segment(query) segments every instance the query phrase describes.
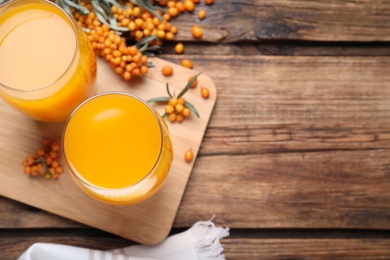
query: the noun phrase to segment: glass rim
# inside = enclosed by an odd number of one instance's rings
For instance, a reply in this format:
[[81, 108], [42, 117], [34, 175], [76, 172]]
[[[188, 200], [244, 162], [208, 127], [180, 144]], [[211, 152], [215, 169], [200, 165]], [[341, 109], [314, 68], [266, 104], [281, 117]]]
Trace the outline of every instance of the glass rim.
[[[101, 191], [119, 192], [124, 191], [130, 188], [133, 188], [139, 185], [152, 175], [160, 160], [162, 154], [164, 142], [163, 128], [161, 122], [161, 120], [153, 106], [146, 101], [136, 95], [127, 92], [119, 91], [107, 91], [95, 95], [87, 99], [77, 106], [67, 120], [65, 124], [62, 136], [61, 147], [62, 152], [66, 166], [71, 174], [79, 181], [85, 186], [91, 188]], [[152, 167], [144, 177], [135, 183], [121, 188], [106, 188], [98, 186], [90, 182], [81, 176], [78, 172], [73, 170], [66, 155], [65, 150], [65, 136], [68, 125], [73, 117], [81, 107], [90, 101], [94, 99], [99, 98], [103, 96], [107, 96], [110, 95], [116, 95], [127, 96], [137, 100], [144, 104], [153, 114], [158, 124], [161, 139], [159, 152], [157, 157]]]
[[2, 10], [1, 9], [13, 4], [19, 4], [19, 6], [21, 6], [25, 4], [36, 3], [40, 2], [46, 4], [52, 5], [52, 6], [60, 11], [64, 15], [71, 25], [75, 38], [76, 42], [74, 51], [73, 52], [73, 56], [69, 64], [62, 74], [53, 81], [50, 83], [42, 87], [31, 89], [21, 89], [12, 87], [5, 84], [0, 81], [0, 86], [12, 91], [24, 93], [27, 93], [39, 91], [46, 89], [53, 85], [60, 80], [67, 74], [74, 63], [76, 59], [77, 53], [77, 51], [79, 47], [79, 42], [77, 32], [77, 28], [73, 20], [67, 12], [54, 3], [50, 1], [46, 0], [22, 0], [25, 2], [21, 4], [20, 5], [21, 1], [19, 0], [9, 0], [0, 5], [0, 11]]

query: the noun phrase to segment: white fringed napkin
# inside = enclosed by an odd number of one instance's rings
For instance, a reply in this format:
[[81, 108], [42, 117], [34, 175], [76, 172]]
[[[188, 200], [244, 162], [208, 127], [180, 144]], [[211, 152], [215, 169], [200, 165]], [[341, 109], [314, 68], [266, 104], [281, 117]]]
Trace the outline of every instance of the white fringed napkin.
[[136, 245], [110, 251], [103, 251], [77, 247], [64, 245], [45, 243], [35, 243], [24, 252], [17, 260], [158, 260], [224, 260], [223, 248], [219, 240], [229, 236], [229, 229], [215, 226], [212, 220], [206, 221], [201, 221], [196, 223], [189, 229], [181, 233], [169, 237], [159, 244], [154, 246]]

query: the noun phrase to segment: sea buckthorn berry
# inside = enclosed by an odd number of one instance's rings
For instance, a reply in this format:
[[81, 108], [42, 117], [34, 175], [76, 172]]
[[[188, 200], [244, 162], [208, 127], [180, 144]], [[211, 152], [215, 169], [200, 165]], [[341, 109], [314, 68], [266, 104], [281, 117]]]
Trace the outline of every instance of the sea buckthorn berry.
[[175, 107], [176, 112], [181, 113], [183, 111], [184, 107], [182, 104], [177, 104]]
[[191, 0], [196, 4], [200, 3], [200, 0]]
[[177, 104], [180, 104], [184, 106], [185, 102], [185, 99], [184, 98], [180, 98], [177, 100]]
[[165, 37], [166, 40], [173, 40], [174, 38], [174, 34], [170, 32], [166, 32]]
[[187, 59], [184, 59], [181, 61], [181, 65], [188, 68], [192, 69], [193, 68], [193, 64], [191, 60]]
[[186, 151], [184, 155], [184, 158], [186, 162], [191, 162], [193, 159], [193, 153], [192, 149], [190, 149]]
[[169, 105], [168, 104], [165, 108], [165, 112], [168, 114], [170, 114], [174, 112], [175, 110], [175, 108], [173, 106]]
[[194, 7], [194, 2], [191, 0], [185, 0], [184, 3], [185, 9], [190, 12], [194, 11], [195, 5]]
[[176, 121], [176, 114], [174, 113], [172, 113], [168, 115], [168, 117], [169, 121], [173, 123], [174, 122]]
[[175, 34], [179, 31], [178, 30], [176, 26], [172, 26], [170, 29], [170, 32], [174, 34]]
[[186, 9], [183, 3], [184, 2], [176, 2], [176, 5], [175, 5], [179, 12], [184, 12]]
[[57, 166], [59, 167], [56, 167], [55, 171], [60, 174], [61, 173], [63, 173], [64, 169], [62, 166]]
[[175, 47], [175, 53], [180, 54], [182, 54], [184, 51], [184, 45], [182, 43], [178, 43]]
[[171, 16], [167, 13], [165, 13], [162, 17], [164, 21], [169, 21], [171, 18]]
[[201, 91], [200, 89], [201, 93], [201, 96], [206, 99], [209, 98], [209, 92], [208, 88], [204, 87], [201, 87]]
[[179, 114], [176, 115], [176, 121], [180, 123], [184, 120], [184, 116], [183, 115], [179, 113]]
[[[197, 86], [198, 82], [198, 78], [197, 77], [193, 83], [192, 82], [191, 88], [195, 88]], [[190, 82], [193, 78], [195, 76], [191, 76], [188, 78], [188, 82]]]
[[175, 7], [169, 7], [168, 12], [168, 13], [171, 17], [175, 17], [179, 14], [179, 10]]
[[202, 20], [206, 17], [206, 11], [202, 9], [198, 11], [198, 17], [201, 21]]
[[31, 167], [30, 166], [26, 166], [24, 169], [24, 173], [26, 174], [30, 174], [31, 172]]
[[185, 107], [184, 106], [182, 113], [185, 117], [186, 117], [190, 116], [191, 112], [191, 110], [189, 108]]
[[202, 30], [199, 26], [195, 25], [193, 25], [191, 30], [193, 37], [198, 39], [202, 38], [203, 34], [203, 32]]
[[167, 65], [162, 68], [162, 72], [164, 76], [171, 76], [173, 73], [173, 68], [171, 66]]
[[175, 107], [178, 102], [179, 101], [175, 98], [170, 98], [169, 102], [168, 100], [168, 105], [173, 106], [171, 107]]
[[214, 2], [214, 0], [205, 0], [205, 3], [208, 5], [212, 5]]
[[25, 161], [25, 165], [28, 166], [32, 165], [34, 162], [34, 156], [33, 155], [29, 155], [26, 159]]

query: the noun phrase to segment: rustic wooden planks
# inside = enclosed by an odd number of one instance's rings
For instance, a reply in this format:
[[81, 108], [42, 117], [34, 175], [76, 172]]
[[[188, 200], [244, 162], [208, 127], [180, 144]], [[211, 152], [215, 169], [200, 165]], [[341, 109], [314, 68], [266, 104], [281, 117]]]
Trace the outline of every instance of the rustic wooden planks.
[[[215, 56], [191, 56], [198, 71], [206, 71], [215, 81], [218, 91], [218, 100], [202, 144], [199, 155], [175, 220], [174, 227], [188, 227], [200, 219], [207, 219], [215, 213], [218, 223], [235, 228], [356, 228], [390, 229], [390, 87], [388, 89], [390, 57], [263, 57], [259, 56], [245, 57], [219, 55]], [[34, 226], [49, 227], [56, 225], [67, 227], [71, 224], [45, 214], [39, 214], [39, 219]], [[4, 211], [2, 219], [11, 219], [15, 212], [22, 212], [28, 216], [37, 215], [13, 204]], [[7, 225], [14, 227], [29, 227], [26, 222], [10, 221]]]
[[[357, 0], [348, 1], [334, 0], [329, 1], [323, 0], [296, 1], [292, 0], [245, 0], [243, 1], [216, 1], [211, 7], [198, 4], [193, 16], [183, 15], [171, 21], [175, 24], [180, 25], [180, 31], [175, 40], [188, 41], [195, 41], [191, 35], [191, 26], [195, 23], [201, 25], [204, 30], [204, 38], [200, 41], [219, 43], [232, 43], [244, 41], [283, 40], [326, 41], [355, 41], [368, 42], [379, 41], [388, 42], [390, 38], [390, 2], [377, 0], [373, 1]], [[206, 19], [199, 21], [196, 15], [198, 9], [205, 9], [207, 13]]]
[[[349, 239], [331, 239], [327, 238], [321, 239], [286, 239], [282, 238], [276, 239], [271, 239], [253, 238], [249, 239], [239, 238], [229, 238], [222, 240], [225, 257], [230, 260], [253, 259], [355, 259], [387, 259], [390, 254], [390, 239], [361, 239], [357, 238]], [[2, 260], [14, 260], [34, 242], [44, 242], [65, 244], [102, 250], [109, 250], [132, 245], [132, 243], [117, 238], [101, 236], [85, 235], [83, 237], [66, 235], [54, 236], [37, 235], [33, 237], [24, 237], [2, 238], [0, 248]]]

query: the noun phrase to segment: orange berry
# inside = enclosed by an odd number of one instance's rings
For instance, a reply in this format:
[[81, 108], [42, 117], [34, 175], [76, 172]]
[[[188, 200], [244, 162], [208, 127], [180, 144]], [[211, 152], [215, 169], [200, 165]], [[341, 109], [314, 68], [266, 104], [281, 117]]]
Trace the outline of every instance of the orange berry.
[[54, 151], [59, 151], [60, 149], [60, 145], [58, 143], [54, 142], [51, 144], [51, 150]]
[[39, 157], [44, 155], [45, 153], [45, 149], [42, 147], [36, 151], [36, 155]]
[[24, 169], [24, 173], [26, 174], [30, 174], [31, 172], [31, 167], [30, 166], [26, 166]]
[[170, 29], [170, 32], [174, 34], [175, 34], [179, 31], [178, 30], [176, 26], [172, 26]]
[[173, 68], [171, 66], [167, 65], [162, 68], [162, 72], [164, 76], [171, 76], [173, 73]]
[[185, 103], [185, 99], [183, 98], [179, 98], [177, 101], [177, 103], [183, 105], [183, 107]]
[[184, 106], [182, 113], [185, 117], [187, 117], [191, 114], [191, 110], [189, 108], [185, 107]]
[[178, 102], [179, 101], [175, 98], [170, 98], [169, 102], [168, 100], [168, 105], [173, 106], [171, 107], [175, 107]]
[[180, 54], [182, 54], [184, 51], [184, 45], [182, 43], [178, 43], [175, 47], [175, 53]]
[[169, 7], [168, 12], [168, 13], [171, 17], [175, 17], [179, 14], [179, 10], [175, 7]]
[[173, 113], [175, 109], [174, 108], [173, 106], [169, 105], [168, 104], [165, 108], [165, 112], [168, 114], [169, 114]]
[[176, 121], [180, 123], [184, 120], [184, 116], [181, 114], [177, 114], [176, 117]]
[[214, 3], [214, 0], [205, 0], [205, 3], [208, 5], [210, 5]]
[[198, 11], [198, 17], [201, 21], [202, 20], [206, 17], [206, 11], [202, 9]]
[[185, 0], [184, 3], [185, 9], [190, 12], [191, 12], [193, 11], [195, 7], [193, 1], [191, 0]]
[[62, 173], [64, 170], [65, 169], [61, 166], [59, 166], [55, 168], [56, 173]]
[[185, 7], [183, 3], [184, 2], [176, 2], [176, 8], [177, 8], [179, 12], [184, 12], [185, 11]]
[[168, 115], [168, 118], [170, 122], [175, 122], [176, 120], [176, 114], [174, 113], [172, 113]]
[[209, 98], [209, 92], [208, 88], [204, 87], [201, 87], [200, 92], [201, 92], [201, 96], [206, 99]]
[[203, 32], [202, 30], [199, 26], [195, 25], [193, 25], [191, 30], [193, 37], [198, 39], [202, 38], [203, 34]]
[[49, 153], [50, 157], [55, 158], [59, 157], [58, 156], [58, 153], [55, 151], [50, 151]]
[[190, 149], [186, 151], [184, 155], [184, 158], [186, 162], [191, 162], [193, 159], [193, 153], [192, 149]]
[[183, 111], [184, 107], [182, 104], [178, 104], [175, 106], [175, 110], [179, 113], [181, 113]]
[[[191, 88], [195, 88], [197, 86], [198, 80], [199, 79], [194, 79], [196, 80], [192, 83]], [[188, 79], [188, 82], [190, 82], [194, 76], [190, 76]]]
[[188, 68], [192, 69], [193, 68], [193, 64], [191, 60], [187, 59], [184, 59], [181, 61], [181, 65]]

